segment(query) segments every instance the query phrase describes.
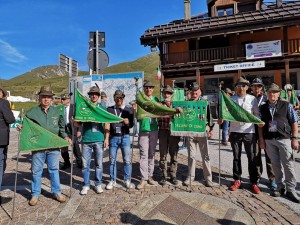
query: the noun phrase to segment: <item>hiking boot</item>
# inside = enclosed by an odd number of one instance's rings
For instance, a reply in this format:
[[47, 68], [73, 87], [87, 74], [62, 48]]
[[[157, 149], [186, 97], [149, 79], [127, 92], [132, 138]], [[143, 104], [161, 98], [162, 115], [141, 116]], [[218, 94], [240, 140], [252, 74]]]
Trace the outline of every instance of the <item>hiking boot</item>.
[[256, 185], [258, 184], [254, 184], [253, 183], [252, 188], [253, 193], [258, 194], [261, 192], [258, 186]]
[[278, 190], [278, 188], [274, 190], [273, 191], [271, 194], [271, 196], [275, 197], [279, 197], [285, 194], [285, 188], [279, 188]]
[[66, 163], [66, 162], [63, 164], [63, 167], [62, 165], [60, 169], [62, 170], [65, 170], [71, 167], [71, 164], [70, 163]]
[[174, 185], [178, 185], [178, 181], [176, 177], [171, 177], [170, 182]]
[[277, 185], [275, 181], [271, 181], [270, 184], [270, 189], [275, 191], [276, 189], [277, 191]]
[[67, 200], [66, 199], [60, 192], [59, 194], [55, 194], [53, 195], [53, 199], [57, 200], [58, 202], [63, 203]]
[[142, 179], [138, 185], [137, 184], [137, 189], [139, 189], [139, 190], [144, 188], [146, 186], [147, 182], [147, 181]]
[[148, 184], [153, 185], [157, 184], [156, 183], [151, 176], [150, 178], [149, 176], [148, 180]]
[[296, 203], [300, 203], [300, 199], [296, 192], [294, 191], [287, 191], [286, 193], [286, 197], [290, 200]]
[[103, 189], [102, 189], [101, 185], [99, 185], [95, 187], [95, 190], [97, 194], [99, 194], [103, 193]]
[[82, 195], [86, 195], [88, 191], [89, 189], [90, 191], [90, 187], [88, 186], [83, 186], [83, 187], [80, 193]]
[[134, 189], [135, 187], [135, 185], [134, 184], [129, 181], [131, 180], [126, 180], [124, 183], [126, 188], [129, 189]]
[[116, 186], [116, 181], [111, 181], [106, 185], [106, 189], [109, 190], [114, 189], [112, 188]]
[[37, 196], [32, 196], [32, 197], [29, 202], [30, 207], [31, 206], [34, 206], [38, 203], [39, 197]]
[[212, 181], [208, 180], [205, 181], [205, 186], [208, 187], [213, 187], [214, 186]]
[[232, 191], [235, 191], [240, 188], [241, 184], [240, 180], [235, 180], [234, 184], [232, 186], [231, 185], [229, 189]]
[[159, 182], [160, 186], [161, 184], [162, 186], [166, 184], [166, 178], [163, 176]]

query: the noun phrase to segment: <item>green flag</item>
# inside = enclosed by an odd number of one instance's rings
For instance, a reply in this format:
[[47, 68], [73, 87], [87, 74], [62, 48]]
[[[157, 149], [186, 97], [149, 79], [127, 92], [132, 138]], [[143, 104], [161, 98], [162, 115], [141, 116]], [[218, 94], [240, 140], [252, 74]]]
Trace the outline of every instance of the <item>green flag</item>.
[[230, 121], [259, 124], [264, 124], [264, 122], [244, 109], [233, 101], [233, 100], [224, 93], [224, 91], [221, 91], [220, 102], [220, 111], [219, 109], [220, 114], [219, 118]]
[[176, 136], [185, 136], [198, 137], [202, 137], [206, 135], [207, 113], [207, 109], [208, 105], [207, 101], [174, 101], [176, 102], [172, 102], [173, 107], [175, 108], [179, 107], [182, 109], [183, 113], [175, 115], [171, 122], [171, 135]]
[[69, 142], [47, 130], [39, 125], [30, 120], [29, 118], [25, 117], [23, 122], [22, 129], [20, 136], [20, 144], [19, 148], [21, 152], [28, 151], [33, 151], [49, 149], [55, 149], [63, 147], [69, 146]]
[[289, 93], [285, 90], [282, 90], [280, 96], [280, 98], [284, 99], [290, 103], [290, 104], [295, 105], [297, 104], [297, 95], [295, 90], [292, 90], [291, 96], [289, 99], [288, 94]]
[[136, 118], [139, 120], [146, 118], [158, 118], [161, 116], [155, 115], [146, 111], [139, 106], [137, 104], [137, 111]]
[[146, 96], [143, 92], [139, 91], [137, 95], [137, 98], [136, 103], [145, 111], [155, 115], [173, 115], [177, 113], [175, 109], [164, 106], [157, 102], [153, 101]]
[[118, 117], [102, 109], [93, 103], [80, 93], [78, 89], [76, 89], [75, 98], [75, 116], [74, 120], [78, 122], [85, 122], [106, 123], [117, 123], [123, 121], [123, 118]]

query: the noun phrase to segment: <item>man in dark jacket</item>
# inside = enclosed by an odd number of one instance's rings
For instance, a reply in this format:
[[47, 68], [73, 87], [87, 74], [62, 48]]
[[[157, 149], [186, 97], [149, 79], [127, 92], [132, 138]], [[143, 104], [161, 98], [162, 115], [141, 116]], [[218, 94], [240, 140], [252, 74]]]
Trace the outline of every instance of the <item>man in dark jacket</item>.
[[1, 191], [2, 181], [3, 176], [6, 166], [7, 152], [7, 148], [9, 144], [9, 137], [10, 131], [9, 124], [13, 123], [15, 120], [14, 116], [10, 108], [9, 102], [8, 101], [4, 99], [0, 99], [0, 148], [0, 189]]

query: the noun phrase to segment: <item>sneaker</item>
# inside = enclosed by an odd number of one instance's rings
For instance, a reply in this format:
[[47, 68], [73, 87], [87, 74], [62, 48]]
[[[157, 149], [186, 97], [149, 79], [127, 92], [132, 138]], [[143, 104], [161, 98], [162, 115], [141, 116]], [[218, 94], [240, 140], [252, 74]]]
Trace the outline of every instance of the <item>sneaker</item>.
[[178, 185], [178, 181], [176, 177], [171, 177], [170, 182], [174, 185]]
[[139, 189], [139, 190], [144, 188], [146, 186], [147, 182], [147, 181], [142, 179], [138, 185], [137, 184], [137, 189]]
[[32, 197], [29, 202], [30, 207], [31, 206], [34, 206], [38, 203], [39, 197], [37, 196], [32, 196]]
[[58, 202], [63, 203], [67, 200], [66, 199], [61, 193], [59, 194], [55, 194], [53, 195], [53, 199], [57, 200]]
[[102, 189], [101, 185], [97, 185], [99, 186], [95, 186], [95, 190], [97, 194], [99, 194], [103, 193], [103, 189]]
[[106, 185], [106, 189], [109, 190], [114, 189], [112, 188], [116, 186], [116, 181], [111, 181]]
[[82, 195], [86, 195], [88, 191], [89, 189], [90, 191], [90, 187], [88, 186], [83, 186], [83, 187], [80, 193]]
[[[190, 184], [190, 178], [188, 177], [189, 178], [185, 178], [187, 179], [183, 181], [183, 185], [185, 186], [189, 186]], [[194, 180], [194, 179], [192, 177], [191, 182], [192, 184]]]
[[129, 181], [131, 180], [126, 180], [124, 183], [126, 188], [129, 189], [134, 189], [135, 187], [135, 185], [134, 184]]
[[296, 192], [294, 191], [287, 191], [286, 193], [286, 197], [290, 200], [296, 203], [300, 203], [300, 199]]
[[205, 185], [207, 187], [213, 187], [214, 186], [212, 181], [208, 180], [206, 180]]
[[151, 176], [150, 178], [149, 176], [148, 180], [148, 184], [153, 185], [157, 184], [156, 183]]
[[282, 188], [278, 189], [273, 190], [272, 194], [271, 192], [271, 196], [275, 197], [279, 197], [284, 195], [285, 193], [285, 188]]
[[162, 186], [166, 184], [166, 178], [163, 176], [159, 182], [160, 186], [161, 184]]
[[235, 191], [240, 188], [241, 184], [242, 183], [238, 180], [235, 180], [234, 184], [232, 186], [231, 185], [229, 189], [232, 191]]
[[254, 184], [253, 183], [252, 188], [253, 193], [258, 194], [261, 192], [258, 186], [256, 185], [258, 184]]
[[270, 184], [270, 189], [273, 190], [277, 190], [277, 185], [275, 181], [271, 181]]

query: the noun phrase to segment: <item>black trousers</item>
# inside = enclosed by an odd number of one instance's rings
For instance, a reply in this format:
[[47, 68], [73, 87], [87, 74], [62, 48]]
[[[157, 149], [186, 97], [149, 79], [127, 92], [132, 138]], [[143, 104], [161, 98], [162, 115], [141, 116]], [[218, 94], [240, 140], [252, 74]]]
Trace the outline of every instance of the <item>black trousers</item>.
[[241, 162], [242, 144], [244, 144], [244, 147], [247, 155], [248, 161], [248, 171], [250, 176], [250, 180], [252, 184], [256, 184], [259, 178], [259, 175], [256, 167], [257, 163], [256, 154], [256, 138], [255, 133], [239, 133], [232, 132], [230, 135], [231, 146], [233, 151], [233, 176], [234, 180], [241, 180], [242, 170]]
[[[268, 178], [270, 182], [275, 181], [275, 176], [271, 162], [271, 161], [268, 155], [266, 150], [264, 150], [265, 153], [266, 169], [268, 177]], [[256, 153], [257, 165], [256, 165], [259, 176], [260, 177], [261, 177], [263, 172], [263, 168], [261, 152], [262, 151], [259, 146], [260, 145], [256, 144]]]
[[[76, 137], [75, 140], [73, 144], [73, 154], [76, 160], [76, 162], [78, 166], [82, 166], [82, 160], [80, 147], [78, 141]], [[61, 154], [65, 164], [70, 164], [70, 159], [68, 151], [68, 147], [65, 147], [61, 148]]]

